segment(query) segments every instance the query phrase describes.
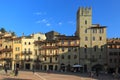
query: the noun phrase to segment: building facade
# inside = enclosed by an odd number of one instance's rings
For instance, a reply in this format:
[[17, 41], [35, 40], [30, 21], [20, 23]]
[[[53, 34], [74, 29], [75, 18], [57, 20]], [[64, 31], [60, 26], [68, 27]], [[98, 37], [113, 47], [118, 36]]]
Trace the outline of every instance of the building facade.
[[107, 42], [107, 62], [108, 70], [110, 73], [115, 72], [119, 72], [120, 74], [120, 39], [118, 38], [111, 38], [113, 39], [108, 39]]

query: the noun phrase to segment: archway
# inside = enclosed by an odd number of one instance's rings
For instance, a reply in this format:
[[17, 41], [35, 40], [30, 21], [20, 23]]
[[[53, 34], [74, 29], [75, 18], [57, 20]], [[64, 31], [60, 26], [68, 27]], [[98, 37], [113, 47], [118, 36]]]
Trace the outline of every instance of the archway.
[[96, 71], [97, 70], [102, 71], [104, 68], [104, 66], [100, 64], [95, 64], [97, 65], [92, 66], [92, 71]]

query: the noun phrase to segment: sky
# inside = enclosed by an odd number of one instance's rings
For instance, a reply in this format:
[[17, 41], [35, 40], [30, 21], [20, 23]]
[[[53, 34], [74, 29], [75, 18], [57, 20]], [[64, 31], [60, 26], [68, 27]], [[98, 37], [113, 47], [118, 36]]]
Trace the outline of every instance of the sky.
[[103, 26], [107, 26], [107, 38], [114, 38], [118, 37], [120, 38], [120, 16], [120, 0], [0, 0], [0, 28], [4, 28], [8, 31], [13, 31], [18, 35], [16, 36], [20, 36], [24, 33], [25, 35], [29, 35], [29, 34], [41, 32], [41, 33], [45, 33], [53, 30], [58, 32], [69, 36], [74, 35], [74, 34], [76, 30], [76, 13], [79, 7], [92, 7], [92, 23], [95, 24], [99, 24]]

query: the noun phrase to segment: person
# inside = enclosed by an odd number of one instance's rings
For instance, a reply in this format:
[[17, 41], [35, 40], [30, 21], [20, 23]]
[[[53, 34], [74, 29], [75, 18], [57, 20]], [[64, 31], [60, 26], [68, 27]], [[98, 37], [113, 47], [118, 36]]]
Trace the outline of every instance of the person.
[[97, 68], [96, 70], [96, 76], [98, 77], [99, 76], [99, 72]]
[[7, 73], [7, 66], [5, 64], [4, 68], [6, 75]]
[[16, 68], [15, 72], [15, 76], [18, 76], [18, 68]]
[[33, 70], [32, 68], [33, 74], [35, 73], [35, 69], [33, 65]]

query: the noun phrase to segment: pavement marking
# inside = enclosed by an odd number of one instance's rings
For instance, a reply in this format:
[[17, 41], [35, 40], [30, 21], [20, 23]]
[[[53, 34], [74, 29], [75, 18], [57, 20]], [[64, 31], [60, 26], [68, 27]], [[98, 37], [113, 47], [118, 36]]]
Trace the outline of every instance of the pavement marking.
[[43, 80], [47, 80], [45, 78], [36, 73], [34, 73], [34, 74]]

